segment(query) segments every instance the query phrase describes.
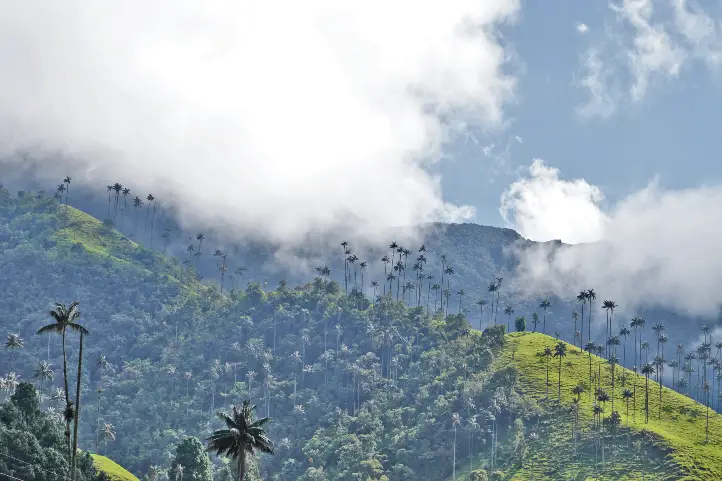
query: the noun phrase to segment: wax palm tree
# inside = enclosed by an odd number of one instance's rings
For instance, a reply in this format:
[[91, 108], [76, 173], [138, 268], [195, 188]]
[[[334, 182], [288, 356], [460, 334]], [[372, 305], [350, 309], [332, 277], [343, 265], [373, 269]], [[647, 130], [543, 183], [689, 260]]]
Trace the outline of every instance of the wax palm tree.
[[563, 341], [559, 341], [556, 345], [554, 349], [554, 357], [559, 357], [558, 374], [558, 400], [561, 401], [561, 374], [562, 360], [567, 354], [567, 349], [566, 345]]
[[76, 392], [73, 434], [72, 463], [72, 470], [71, 479], [75, 480], [77, 476], [76, 469], [76, 458], [78, 442], [78, 427], [80, 415], [80, 398], [81, 384], [82, 368], [83, 346], [84, 335], [88, 335], [89, 333], [85, 327], [76, 323], [77, 328], [74, 329], [80, 334], [79, 345], [77, 375]]
[[632, 400], [634, 396], [633, 391], [627, 388], [625, 388], [622, 394], [622, 398], [623, 398], [626, 404], [626, 408], [627, 426], [629, 426], [629, 404], [630, 400]]
[[540, 321], [539, 322], [539, 317], [537, 313], [535, 312], [533, 313], [532, 314], [532, 323], [534, 327], [533, 328], [533, 332], [536, 332], [537, 327]]
[[361, 292], [363, 295], [364, 287], [364, 273], [368, 265], [367, 262], [363, 261], [359, 263], [359, 268], [361, 276]]
[[[612, 329], [612, 318], [614, 310], [617, 308], [617, 304], [611, 300], [604, 300], [602, 303], [602, 307], [606, 312], [605, 338], [611, 337]], [[609, 357], [609, 347], [608, 345], [607, 353], [607, 357]]]
[[141, 208], [142, 210], [143, 201], [140, 197], [136, 196], [133, 201], [133, 208], [136, 209], [134, 222], [133, 237], [136, 238], [137, 232], [138, 215], [140, 210]]
[[514, 310], [511, 306], [507, 305], [504, 309], [504, 314], [508, 316], [507, 325], [507, 332], [511, 332], [510, 327], [510, 320], [515, 311]]
[[480, 317], [479, 328], [480, 330], [482, 326], [483, 312], [484, 306], [487, 305], [487, 301], [483, 298], [479, 298], [476, 302], [476, 305], [478, 305], [480, 309]]
[[[388, 271], [387, 270], [388, 264], [392, 262], [391, 261], [386, 254], [381, 259], [381, 261], [384, 265], [384, 277], [385, 279], [388, 275]], [[386, 295], [386, 291], [385, 284], [384, 282], [383, 289], [383, 294], [384, 298]]]
[[[151, 213], [151, 205], [155, 205], [154, 203], [155, 199], [153, 195], [152, 194], [148, 194], [146, 198], [148, 202], [148, 204], [146, 212], [146, 216], [144, 226], [144, 233], [147, 232], [147, 225], [150, 213]], [[152, 244], [152, 235], [153, 225], [151, 225], [151, 231], [150, 238]], [[155, 209], [153, 209], [153, 212], [155, 212]]]
[[119, 199], [121, 193], [123, 188], [122, 184], [118, 183], [114, 183], [116, 184], [113, 184], [112, 188], [115, 194], [115, 201], [113, 211], [113, 222], [115, 222], [117, 215]]
[[705, 439], [705, 443], [709, 443], [709, 401], [710, 385], [708, 381], [705, 381], [703, 385], [703, 390], [705, 394], [706, 418]]
[[112, 185], [108, 185], [107, 187], [108, 197], [108, 208], [107, 215], [110, 220], [111, 218], [111, 195], [113, 190], [113, 186]]
[[649, 363], [645, 363], [642, 367], [641, 372], [645, 377], [645, 423], [648, 423], [649, 413], [649, 391], [648, 393], [649, 387], [649, 377], [655, 373], [655, 368]]
[[113, 425], [109, 423], [104, 423], [103, 430], [103, 435], [105, 443], [105, 447], [104, 454], [107, 454], [107, 449], [108, 441], [115, 441], [116, 435], [115, 429]]
[[546, 396], [548, 399], [549, 389], [549, 363], [550, 359], [554, 356], [554, 351], [548, 346], [544, 348], [544, 349], [540, 355], [545, 360], [546, 368]]
[[459, 297], [459, 308], [458, 313], [461, 314], [462, 312], [462, 302], [464, 295], [465, 297], [465, 292], [463, 288], [457, 292], [457, 294]]
[[108, 365], [108, 361], [105, 355], [101, 353], [96, 364], [98, 368], [100, 376], [99, 379], [99, 383], [97, 391], [97, 401], [96, 424], [96, 441], [95, 445], [96, 453], [98, 450], [100, 430], [100, 408], [101, 398], [103, 390], [103, 374]]
[[124, 222], [124, 212], [126, 211], [127, 207], [127, 199], [131, 191], [129, 188], [123, 188], [122, 190], [123, 202], [123, 207], [121, 213], [121, 226], [123, 226]]
[[494, 322], [496, 323], [496, 316], [498, 312], [498, 307], [500, 304], [500, 293], [503, 281], [503, 277], [498, 277], [495, 279], [496, 283], [496, 287], [495, 291], [497, 295], [496, 309]]
[[580, 291], [580, 293], [576, 296], [576, 300], [581, 304], [581, 323], [580, 330], [582, 334], [580, 341], [580, 350], [583, 343], [584, 321], [584, 311], [585, 305], [587, 301], [587, 291]]
[[165, 225], [163, 232], [162, 231], [163, 245], [163, 253], [165, 254], [167, 250], [167, 243], [171, 232], [169, 227]]
[[10, 369], [12, 370], [17, 349], [21, 349], [25, 346], [23, 340], [18, 333], [12, 333], [7, 335], [5, 346], [10, 352]]
[[601, 420], [601, 424], [600, 422], [603, 431], [604, 427], [603, 422], [604, 420], [604, 414], [603, 416], [605, 405], [606, 407], [606, 402], [610, 402], [610, 397], [608, 393], [601, 389], [597, 395], [597, 400], [602, 403]]
[[495, 324], [494, 308], [495, 304], [494, 296], [497, 290], [497, 286], [495, 282], [492, 282], [488, 285], [487, 289], [488, 293], [491, 295], [491, 307], [490, 320]]
[[632, 332], [628, 327], [624, 326], [620, 329], [619, 333], [619, 337], [620, 336], [624, 338], [623, 353], [623, 362], [625, 366], [627, 365], [626, 360], [626, 348], [627, 340], [628, 336], [632, 334]]
[[254, 456], [256, 451], [269, 454], [274, 454], [272, 443], [262, 427], [271, 420], [267, 417], [254, 421], [254, 411], [257, 406], [251, 406], [249, 400], [244, 400], [242, 407], [233, 406], [230, 414], [218, 413], [218, 416], [226, 423], [226, 429], [216, 430], [211, 436], [206, 439], [208, 451], [215, 451], [217, 455], [223, 455], [237, 462], [239, 474], [239, 481], [244, 481], [247, 461], [247, 455]]
[[452, 424], [454, 432], [453, 453], [453, 459], [452, 463], [453, 467], [453, 474], [452, 479], [455, 481], [456, 479], [456, 440], [457, 428], [461, 423], [461, 418], [458, 412], [452, 415]]
[[539, 306], [543, 311], [543, 333], [546, 333], [546, 326], [545, 322], [547, 311], [551, 306], [551, 305], [550, 301], [546, 298], [545, 298], [540, 302]]
[[43, 384], [45, 380], [53, 380], [54, 376], [54, 373], [49, 362], [45, 361], [40, 361], [39, 365], [34, 374], [35, 378], [39, 379], [39, 383], [40, 401], [42, 404], [43, 394]]
[[69, 393], [67, 370], [66, 333], [68, 329], [75, 332], [81, 332], [85, 328], [75, 322], [79, 318], [80, 314], [78, 308], [79, 302], [72, 302], [68, 308], [63, 303], [56, 303], [55, 309], [49, 312], [51, 317], [55, 322], [45, 326], [38, 330], [36, 334], [46, 334], [55, 333], [61, 335], [62, 340], [64, 391], [66, 404], [65, 415], [66, 426], [65, 435], [69, 458], [69, 465], [72, 461], [72, 457], [70, 431], [70, 424], [75, 414], [75, 410], [70, 400]]

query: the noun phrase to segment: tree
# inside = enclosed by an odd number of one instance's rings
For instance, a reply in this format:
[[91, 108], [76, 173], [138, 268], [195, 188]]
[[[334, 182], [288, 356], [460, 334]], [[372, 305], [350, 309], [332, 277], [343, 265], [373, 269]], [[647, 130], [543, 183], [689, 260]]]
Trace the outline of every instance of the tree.
[[550, 301], [546, 298], [545, 298], [540, 302], [539, 306], [543, 311], [543, 333], [546, 333], [546, 325], [545, 323], [547, 311], [551, 306], [551, 305]]
[[79, 302], [72, 302], [68, 308], [63, 303], [56, 303], [55, 309], [49, 312], [51, 317], [55, 322], [45, 326], [38, 330], [36, 334], [48, 334], [53, 333], [60, 334], [62, 339], [63, 363], [64, 392], [65, 396], [66, 406], [64, 413], [66, 425], [65, 435], [68, 452], [68, 461], [70, 466], [73, 458], [71, 449], [70, 424], [73, 419], [75, 412], [73, 405], [70, 401], [67, 372], [66, 333], [69, 328], [72, 331], [79, 332], [84, 328], [75, 322], [79, 318], [80, 314], [78, 308]]
[[586, 290], [586, 297], [589, 303], [588, 316], [588, 339], [591, 339], [591, 329], [592, 305], [593, 302], [596, 298], [596, 294], [593, 289]]
[[524, 317], [520, 316], [516, 318], [515, 323], [515, 328], [517, 332], [521, 332], [525, 331], [526, 327], [526, 321]]
[[[604, 300], [602, 303], [602, 307], [606, 312], [605, 338], [611, 337], [612, 329], [612, 318], [614, 310], [617, 306], [615, 302], [611, 300]], [[609, 352], [610, 346], [607, 346], [607, 357], [609, 357]]]
[[554, 356], [554, 351], [548, 346], [544, 348], [544, 349], [540, 355], [544, 358], [546, 366], [546, 396], [548, 399], [549, 387], [549, 363], [550, 359]]
[[[572, 338], [573, 339], [573, 343], [574, 345], [576, 340], [577, 334], [577, 323], [579, 316], [579, 314], [575, 309], [572, 314], [572, 317], [574, 321], [574, 330]], [[580, 343], [579, 348], [582, 349], [581, 340], [580, 338]]]
[[35, 377], [39, 379], [39, 387], [40, 403], [42, 403], [43, 384], [45, 380], [52, 380], [54, 377], [54, 373], [49, 362], [45, 361], [41, 361], [35, 371]]
[[244, 481], [247, 461], [246, 455], [254, 456], [256, 451], [269, 454], [274, 454], [272, 443], [262, 427], [270, 421], [268, 417], [255, 420], [254, 412], [257, 406], [251, 406], [249, 400], [244, 400], [241, 407], [233, 406], [230, 414], [221, 413], [217, 415], [226, 423], [226, 429], [216, 430], [206, 441], [208, 442], [207, 451], [216, 451], [216, 455], [223, 455], [237, 462], [239, 474], [239, 481]]
[[169, 478], [172, 480], [179, 470], [179, 466], [182, 466], [183, 478], [184, 481], [212, 481], [212, 472], [210, 459], [205, 451], [203, 446], [199, 439], [195, 437], [187, 437], [176, 445], [175, 454], [168, 473]]
[[511, 306], [507, 305], [504, 309], [504, 314], [508, 316], [507, 327], [507, 332], [511, 332], [510, 329], [510, 323], [511, 317], [514, 313], [514, 309]]
[[141, 209], [143, 204], [143, 200], [140, 197], [136, 196], [133, 201], [133, 208], [136, 209], [134, 223], [133, 233], [133, 237], [136, 238], [137, 232], [138, 215], [140, 210]]
[[645, 423], [648, 423], [649, 413], [649, 393], [648, 391], [649, 387], [648, 382], [649, 384], [649, 377], [655, 373], [654, 367], [650, 363], [645, 363], [642, 368], [641, 372], [645, 377]]
[[480, 309], [480, 315], [479, 330], [482, 327], [483, 313], [484, 306], [487, 305], [487, 301], [483, 298], [479, 298], [476, 302]]
[[581, 304], [581, 324], [580, 329], [581, 333], [580, 342], [580, 350], [583, 344], [584, 320], [584, 309], [587, 299], [587, 291], [582, 291], [576, 296], [576, 300]]
[[622, 398], [625, 400], [626, 404], [626, 408], [627, 426], [629, 426], [629, 404], [630, 400], [634, 397], [633, 391], [627, 388], [625, 388], [622, 394]]
[[533, 332], [536, 332], [538, 324], [539, 324], [539, 317], [537, 313], [535, 312], [531, 314], [533, 315], [532, 316]]
[[556, 345], [554, 351], [554, 357], [559, 358], [558, 371], [558, 400], [561, 401], [561, 374], [562, 360], [567, 354], [567, 346], [563, 341], [559, 341]]
[[22, 339], [18, 333], [12, 333], [7, 335], [5, 346], [10, 352], [10, 361], [9, 366], [12, 371], [15, 355], [16, 350], [24, 348], [24, 343]]
[[105, 447], [104, 454], [107, 454], [107, 449], [108, 441], [115, 441], [116, 435], [115, 429], [113, 425], [109, 423], [104, 423], [103, 430], [103, 434]]
[[461, 418], [458, 412], [452, 415], [452, 424], [454, 432], [453, 453], [453, 459], [452, 463], [453, 469], [453, 475], [452, 479], [455, 481], [456, 479], [456, 442], [457, 428], [461, 423]]
[[620, 329], [619, 333], [619, 337], [620, 336], [624, 338], [623, 353], [623, 363], [625, 367], [627, 366], [626, 359], [626, 345], [628, 336], [632, 334], [632, 332], [628, 327], [624, 326]]
[[89, 333], [85, 327], [79, 324], [74, 324], [77, 326], [75, 330], [80, 333], [78, 359], [77, 375], [76, 394], [75, 409], [73, 433], [72, 464], [72, 470], [71, 479], [75, 480], [77, 476], [76, 465], [76, 458], [78, 442], [78, 428], [80, 413], [80, 401], [81, 383], [82, 367], [83, 343], [84, 335], [88, 335]]

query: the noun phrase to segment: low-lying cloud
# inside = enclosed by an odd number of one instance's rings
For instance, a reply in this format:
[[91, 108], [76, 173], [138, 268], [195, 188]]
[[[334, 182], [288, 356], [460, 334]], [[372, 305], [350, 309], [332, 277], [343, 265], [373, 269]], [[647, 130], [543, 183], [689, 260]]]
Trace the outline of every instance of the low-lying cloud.
[[502, 197], [502, 212], [509, 226], [515, 228], [525, 237], [538, 241], [557, 239], [570, 243], [583, 242], [588, 243], [556, 249], [549, 245], [523, 251], [519, 271], [523, 285], [534, 291], [553, 291], [565, 298], [570, 298], [581, 289], [593, 288], [605, 298], [615, 299], [624, 310], [644, 306], [660, 306], [705, 316], [717, 316], [722, 288], [722, 220], [722, 186], [711, 186], [682, 190], [666, 190], [655, 181], [606, 209], [602, 207], [602, 190], [582, 179], [568, 180], [562, 179], [558, 170], [544, 165], [543, 161], [535, 160], [526, 176], [513, 183]]
[[[251, 234], [277, 242], [299, 242], [313, 232], [350, 228], [368, 239], [392, 226], [410, 225], [433, 220], [461, 220], [474, 214], [472, 208], [444, 202], [438, 180], [425, 167], [438, 160], [445, 143], [456, 135], [455, 125], [500, 126], [505, 105], [513, 99], [515, 80], [507, 71], [508, 56], [497, 33], [498, 25], [513, 20], [519, 8], [519, 1], [450, 0], [446, 2], [376, 1], [348, 5], [325, 0], [248, 2], [131, 1], [117, 2], [19, 2], [0, 0], [0, 148], [4, 158], [22, 148], [42, 160], [41, 174], [53, 178], [66, 175], [101, 186], [118, 181], [139, 192], [152, 191], [162, 204], [176, 206], [186, 225], [225, 225], [233, 233]], [[41, 153], [63, 152], [66, 162]]]

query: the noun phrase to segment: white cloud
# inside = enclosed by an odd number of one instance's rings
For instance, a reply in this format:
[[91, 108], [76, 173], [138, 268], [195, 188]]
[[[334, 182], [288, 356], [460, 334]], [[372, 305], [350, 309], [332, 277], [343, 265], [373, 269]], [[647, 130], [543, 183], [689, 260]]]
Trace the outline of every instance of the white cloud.
[[[679, 77], [686, 65], [699, 60], [712, 70], [717, 69], [722, 62], [722, 32], [713, 18], [695, 3], [688, 0], [623, 0], [618, 4], [609, 4], [616, 20], [603, 40], [595, 42], [582, 58], [583, 77], [594, 81], [581, 82], [579, 86], [590, 94], [588, 102], [577, 109], [581, 115], [608, 118], [622, 101], [640, 102], [648, 96], [651, 87]], [[607, 92], [618, 90], [619, 95], [609, 98]], [[604, 75], [594, 76], [595, 68], [599, 71], [603, 67]], [[615, 108], [598, 108], [614, 104]]]
[[582, 179], [568, 180], [560, 179], [558, 171], [537, 160], [533, 163], [528, 176], [512, 184], [502, 199], [502, 206], [509, 224], [524, 236], [536, 240], [599, 241], [595, 243], [554, 249], [548, 245], [523, 252], [519, 271], [521, 284], [532, 290], [551, 290], [567, 298], [583, 286], [592, 286], [606, 297], [614, 299], [627, 310], [642, 305], [654, 305], [685, 310], [690, 313], [702, 315], [717, 315], [722, 287], [722, 210], [715, 207], [722, 204], [722, 186], [714, 186], [683, 190], [665, 190], [655, 181], [608, 209], [601, 208], [602, 193], [599, 188]]
[[577, 32], [580, 34], [585, 34], [589, 31], [589, 27], [585, 24], [583, 23], [579, 23], [576, 27]]
[[72, 168], [46, 161], [42, 169], [47, 176], [71, 175], [101, 185], [118, 180], [138, 191], [150, 189], [163, 203], [176, 205], [186, 222], [204, 225], [227, 224], [231, 233], [255, 233], [277, 241], [298, 241], [314, 231], [330, 231], [353, 224], [357, 232], [370, 237], [390, 226], [468, 217], [473, 209], [443, 202], [438, 179], [427, 174], [424, 166], [437, 160], [460, 117], [466, 125], [490, 128], [502, 124], [504, 105], [513, 98], [514, 80], [506, 71], [508, 56], [494, 32], [500, 23], [512, 20], [519, 8], [519, 1], [451, 0], [443, 3], [373, 0], [360, 6], [323, 0], [250, 2], [130, 1], [119, 2], [43, 1], [22, 3], [0, 0], [0, 145], [5, 153], [26, 145], [64, 151], [75, 160]]
[[614, 83], [614, 75], [610, 68], [604, 64], [598, 52], [594, 49], [589, 49], [586, 53], [583, 61], [581, 77], [578, 83], [581, 87], [585, 89], [589, 97], [586, 103], [577, 107], [577, 114], [585, 118], [608, 118], [617, 110], [618, 106], [619, 94], [616, 86]]
[[601, 211], [599, 206], [604, 197], [600, 189], [583, 180], [565, 181], [560, 179], [558, 169], [546, 166], [541, 159], [535, 159], [529, 169], [529, 178], [522, 178], [511, 184], [502, 195], [500, 212], [506, 224], [511, 225], [525, 237], [538, 241], [558, 239], [568, 243], [592, 242], [598, 240], [602, 237], [607, 218]]

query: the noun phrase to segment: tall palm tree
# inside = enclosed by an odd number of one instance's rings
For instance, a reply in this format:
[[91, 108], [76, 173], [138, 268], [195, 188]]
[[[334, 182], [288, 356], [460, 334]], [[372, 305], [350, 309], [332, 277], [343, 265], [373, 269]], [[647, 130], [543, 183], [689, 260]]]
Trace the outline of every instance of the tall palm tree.
[[480, 309], [480, 316], [479, 329], [481, 329], [482, 325], [483, 313], [483, 309], [486, 304], [487, 306], [487, 302], [484, 298], [479, 298], [476, 302]]
[[549, 389], [549, 363], [550, 359], [554, 356], [554, 351], [548, 346], [544, 348], [544, 349], [540, 355], [544, 358], [546, 366], [546, 396], [548, 399]]
[[39, 329], [36, 334], [46, 334], [55, 333], [61, 335], [62, 340], [64, 391], [66, 404], [65, 415], [66, 426], [65, 434], [69, 457], [68, 461], [70, 465], [72, 461], [70, 430], [70, 423], [74, 416], [74, 409], [69, 396], [69, 392], [67, 372], [66, 333], [68, 329], [76, 332], [80, 331], [81, 326], [75, 322], [80, 315], [78, 308], [79, 302], [72, 302], [68, 308], [63, 303], [56, 303], [56, 308], [49, 313], [54, 322]]
[[246, 455], [254, 456], [256, 451], [269, 454], [274, 454], [272, 443], [262, 427], [271, 420], [267, 417], [254, 421], [254, 411], [257, 406], [251, 406], [249, 400], [244, 400], [242, 407], [233, 406], [230, 414], [218, 413], [219, 417], [225, 422], [227, 428], [214, 431], [212, 435], [206, 439], [208, 451], [215, 451], [217, 455], [223, 455], [236, 461], [239, 473], [239, 481], [244, 481], [247, 461]]
[[43, 384], [45, 380], [53, 380], [54, 376], [54, 373], [49, 362], [45, 361], [40, 361], [39, 365], [34, 374], [39, 380], [40, 403], [42, 403], [43, 395]]
[[[580, 342], [580, 350], [584, 344], [583, 340], [584, 326], [584, 308], [587, 301], [587, 291], [580, 291], [580, 293], [576, 296], [576, 300], [581, 304], [581, 324], [580, 329], [581, 333]], [[587, 339], [590, 341], [592, 338]]]
[[124, 220], [124, 214], [127, 208], [127, 199], [131, 191], [129, 188], [123, 188], [122, 190], [123, 202], [123, 207], [121, 213], [121, 227], [123, 226]]
[[107, 368], [108, 364], [107, 357], [103, 354], [101, 354], [96, 364], [98, 368], [100, 376], [99, 379], [99, 383], [97, 391], [98, 394], [97, 399], [96, 426], [96, 438], [95, 449], [98, 453], [99, 438], [100, 432], [100, 408], [101, 398], [103, 390], [103, 371]]
[[107, 449], [108, 441], [115, 441], [116, 437], [116, 433], [113, 425], [109, 423], [104, 423], [103, 432], [104, 439], [105, 443], [105, 447], [104, 454], [107, 454]]
[[82, 367], [83, 345], [84, 336], [89, 334], [88, 330], [83, 326], [76, 323], [76, 331], [80, 333], [79, 344], [76, 391], [75, 411], [73, 433], [72, 466], [72, 473], [71, 478], [73, 481], [77, 478], [76, 467], [76, 457], [78, 442], [78, 428], [80, 413], [80, 399], [81, 383]]
[[627, 365], [626, 360], [626, 348], [627, 340], [628, 336], [632, 334], [631, 330], [628, 327], [624, 326], [620, 329], [619, 333], [619, 337], [620, 336], [624, 338], [623, 353], [623, 361], [625, 367]]
[[[381, 261], [384, 265], [384, 277], [385, 279], [388, 275], [387, 268], [388, 265], [391, 261], [388, 257], [387, 255], [384, 255], [381, 260]], [[386, 295], [386, 291], [385, 284], [384, 282], [383, 289], [383, 294], [384, 298]]]
[[461, 423], [461, 418], [458, 412], [452, 415], [452, 424], [454, 432], [453, 453], [453, 462], [452, 460], [453, 472], [452, 479], [455, 481], [456, 479], [456, 442], [457, 428]]
[[494, 323], [496, 323], [496, 316], [498, 312], [498, 308], [500, 304], [500, 293], [503, 281], [503, 277], [497, 277], [496, 280], [496, 287], [495, 291], [497, 295], [496, 310], [495, 314]]
[[559, 341], [556, 345], [554, 349], [554, 357], [559, 357], [558, 374], [558, 400], [561, 401], [561, 372], [562, 360], [567, 354], [567, 349], [566, 345], [563, 341]]
[[113, 221], [115, 222], [117, 215], [119, 199], [121, 193], [123, 188], [122, 184], [115, 182], [117, 183], [113, 184], [112, 189], [114, 191], [115, 195], [115, 201], [113, 211]]
[[629, 426], [629, 404], [630, 400], [634, 397], [632, 390], [625, 388], [622, 394], [622, 398], [625, 400], [626, 406], [626, 410], [627, 426]]
[[546, 326], [545, 322], [547, 311], [551, 306], [551, 305], [550, 301], [546, 298], [545, 298], [540, 302], [539, 306], [543, 311], [543, 333], [546, 333]]
[[494, 298], [497, 288], [496, 283], [494, 282], [490, 282], [487, 288], [488, 293], [491, 295], [491, 304], [490, 321], [495, 324], [494, 309], [495, 304], [495, 300]]
[[461, 314], [462, 312], [462, 302], [464, 295], [465, 297], [465, 292], [463, 288], [457, 292], [457, 294], [459, 297], [459, 308], [458, 313]]
[[10, 352], [10, 370], [12, 370], [14, 362], [15, 354], [18, 349], [22, 349], [24, 346], [23, 340], [18, 333], [12, 333], [7, 335], [5, 346]]
[[[612, 318], [614, 310], [617, 308], [617, 304], [611, 300], [604, 300], [602, 303], [602, 307], [606, 312], [605, 338], [611, 337], [612, 329]], [[609, 357], [609, 346], [607, 346], [607, 357]]]
[[133, 238], [137, 238], [137, 232], [138, 214], [143, 205], [143, 201], [140, 197], [136, 196], [133, 201], [133, 208], [136, 208], [135, 216], [133, 234]]
[[152, 241], [153, 225], [155, 213], [155, 199], [152, 194], [148, 194], [146, 198], [148, 202], [148, 206], [146, 212], [146, 216], [144, 226], [144, 232], [147, 232], [147, 224], [149, 216], [151, 212], [151, 205], [154, 205], [153, 212], [153, 219], [151, 225], [150, 239], [151, 243], [151, 250], [152, 248]]
[[510, 320], [515, 311], [512, 307], [507, 305], [504, 310], [504, 314], [508, 316], [507, 325], [507, 332], [511, 332], [510, 329]]
[[[574, 321], [574, 330], [572, 338], [573, 342], [571, 344], [576, 345], [577, 330], [577, 322], [579, 318], [579, 314], [575, 309], [572, 313], [572, 317]], [[581, 343], [581, 339], [580, 342], [580, 349], [582, 348]]]
[[648, 385], [649, 381], [649, 377], [655, 373], [654, 367], [650, 363], [645, 363], [642, 367], [641, 372], [645, 377], [645, 423], [648, 423], [649, 413], [649, 395], [648, 391], [649, 387]]
[[586, 297], [589, 303], [588, 322], [588, 339], [591, 339], [591, 329], [592, 305], [593, 302], [596, 298], [596, 294], [593, 289], [588, 289], [586, 292]]

